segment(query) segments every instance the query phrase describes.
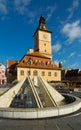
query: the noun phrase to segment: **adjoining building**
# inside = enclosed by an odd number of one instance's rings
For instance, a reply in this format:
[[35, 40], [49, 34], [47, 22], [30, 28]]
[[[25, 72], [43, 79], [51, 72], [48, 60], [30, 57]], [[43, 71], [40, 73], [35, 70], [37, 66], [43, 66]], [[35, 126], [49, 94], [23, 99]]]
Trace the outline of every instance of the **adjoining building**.
[[65, 76], [66, 80], [78, 82], [81, 82], [81, 70], [77, 69], [71, 69], [73, 70], [68, 70]]
[[33, 77], [37, 76], [42, 77], [44, 80], [49, 81], [60, 81], [61, 79], [61, 70], [52, 60], [52, 53], [51, 36], [52, 32], [50, 31], [46, 25], [45, 19], [42, 15], [39, 20], [39, 24], [33, 36], [34, 38], [34, 51], [33, 49], [29, 49], [29, 50], [28, 54], [25, 54], [22, 58], [21, 60], [16, 61], [8, 60], [7, 65], [7, 72], [8, 82], [10, 82], [14, 80], [14, 79], [21, 80], [29, 75], [30, 75], [32, 79]]
[[5, 70], [5, 66], [0, 62], [0, 85], [3, 84], [7, 83], [6, 82]]
[[62, 81], [63, 80], [76, 82], [81, 82], [81, 70], [77, 69], [62, 69], [61, 74]]
[[77, 69], [62, 69], [61, 72], [61, 81], [67, 84], [66, 85], [66, 86], [75, 88], [76, 87], [81, 87], [81, 70]]

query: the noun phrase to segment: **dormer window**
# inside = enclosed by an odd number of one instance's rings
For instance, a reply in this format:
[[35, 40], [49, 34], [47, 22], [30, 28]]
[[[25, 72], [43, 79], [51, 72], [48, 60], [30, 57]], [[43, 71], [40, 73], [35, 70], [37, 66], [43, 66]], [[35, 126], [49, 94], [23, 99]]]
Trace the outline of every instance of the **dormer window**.
[[23, 63], [28, 64], [30, 64], [28, 65], [32, 64], [32, 59], [30, 58], [24, 61], [23, 59]]

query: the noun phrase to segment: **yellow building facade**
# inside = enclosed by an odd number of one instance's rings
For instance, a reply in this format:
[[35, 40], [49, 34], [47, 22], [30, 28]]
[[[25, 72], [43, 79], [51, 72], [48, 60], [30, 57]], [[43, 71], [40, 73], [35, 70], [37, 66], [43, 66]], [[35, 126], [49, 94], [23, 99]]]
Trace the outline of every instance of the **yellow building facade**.
[[[44, 80], [49, 81], [60, 81], [61, 79], [61, 71], [59, 67], [52, 61], [52, 49], [51, 36], [52, 32], [50, 31], [49, 30], [46, 25], [45, 20], [43, 16], [41, 16], [39, 20], [39, 24], [33, 36], [34, 38], [34, 51], [33, 49], [29, 49], [29, 50], [28, 54], [25, 54], [21, 60], [15, 63], [15, 67], [17, 72], [17, 76], [16, 76], [19, 81], [28, 76], [31, 76], [32, 79], [36, 76], [42, 77]], [[11, 68], [10, 64], [13, 65], [12, 63], [9, 64], [10, 60], [8, 63], [8, 67], [9, 69]]]
[[60, 75], [61, 77], [59, 70], [55, 70], [54, 72], [54, 70], [50, 70], [44, 69], [45, 70], [39, 69], [33, 69], [32, 67], [30, 71], [28, 68], [25, 68], [21, 69], [23, 68], [18, 68], [17, 73], [18, 71], [17, 79], [20, 80], [21, 80], [25, 77], [27, 77], [29, 70], [31, 74], [30, 75], [32, 79], [36, 76], [38, 76], [42, 78], [47, 81], [60, 81]]
[[55, 63], [51, 61], [51, 59], [46, 57], [42, 55], [37, 52], [34, 52], [30, 54], [24, 56], [22, 61], [17, 65], [17, 79], [20, 80], [24, 78], [24, 77], [31, 76], [32, 79], [36, 76], [42, 77], [44, 80], [49, 81], [60, 81], [61, 79], [61, 75], [60, 71], [61, 72], [59, 68], [55, 65]]

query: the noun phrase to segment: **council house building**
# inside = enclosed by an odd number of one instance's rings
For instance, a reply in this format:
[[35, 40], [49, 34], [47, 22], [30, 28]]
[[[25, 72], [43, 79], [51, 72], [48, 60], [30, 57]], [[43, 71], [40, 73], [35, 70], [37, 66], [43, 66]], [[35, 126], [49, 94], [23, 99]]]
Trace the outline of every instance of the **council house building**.
[[29, 49], [28, 53], [24, 55], [21, 59], [21, 60], [16, 61], [10, 60], [7, 61], [7, 74], [8, 82], [12, 82], [10, 81], [17, 79], [19, 81], [28, 76], [31, 76], [32, 80], [35, 76], [38, 76], [42, 78], [47, 81], [60, 81], [61, 79], [61, 70], [52, 60], [52, 51], [51, 36], [52, 32], [50, 31], [46, 25], [45, 19], [42, 15], [39, 20], [39, 23], [37, 28], [33, 36], [34, 38], [34, 49]]

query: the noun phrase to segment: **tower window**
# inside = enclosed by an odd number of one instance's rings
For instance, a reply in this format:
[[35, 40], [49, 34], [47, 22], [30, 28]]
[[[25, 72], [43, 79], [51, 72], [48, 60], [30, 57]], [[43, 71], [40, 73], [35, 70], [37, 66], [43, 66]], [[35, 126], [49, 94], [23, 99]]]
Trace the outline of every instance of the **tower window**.
[[46, 43], [44, 43], [44, 46], [46, 46]]
[[46, 53], [46, 50], [45, 51]]

